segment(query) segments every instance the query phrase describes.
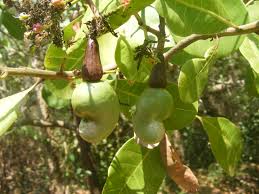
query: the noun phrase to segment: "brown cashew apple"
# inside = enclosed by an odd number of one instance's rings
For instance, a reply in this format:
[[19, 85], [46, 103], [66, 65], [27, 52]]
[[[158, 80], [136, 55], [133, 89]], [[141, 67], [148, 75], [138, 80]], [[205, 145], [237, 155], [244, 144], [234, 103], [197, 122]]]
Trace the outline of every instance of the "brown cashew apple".
[[75, 90], [73, 92], [71, 100], [72, 106], [74, 111], [76, 115], [82, 118], [79, 127], [79, 133], [82, 138], [86, 141], [92, 143], [99, 143], [103, 139], [110, 135], [117, 123], [119, 118], [119, 102], [116, 94], [112, 87], [106, 82], [101, 81], [97, 82], [84, 82], [76, 86]]
[[163, 138], [165, 133], [165, 129], [163, 123], [163, 121], [167, 119], [171, 114], [173, 104], [173, 100], [171, 95], [166, 89], [160, 88], [146, 88], [141, 95], [136, 105], [136, 111], [133, 117], [133, 125], [136, 136], [140, 139], [142, 143], [147, 144], [156, 144], [160, 142]]

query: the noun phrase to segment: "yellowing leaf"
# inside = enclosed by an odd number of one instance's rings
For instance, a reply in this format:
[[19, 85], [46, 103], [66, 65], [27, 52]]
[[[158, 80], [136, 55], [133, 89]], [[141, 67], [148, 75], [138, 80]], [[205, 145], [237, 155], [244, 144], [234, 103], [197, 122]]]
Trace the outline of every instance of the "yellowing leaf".
[[2, 136], [11, 126], [16, 120], [17, 118], [17, 108], [19, 107], [23, 100], [26, 96], [37, 84], [37, 83], [33, 85], [33, 86], [26, 90], [13, 95], [7, 97], [0, 100], [0, 108], [1, 106], [0, 113], [0, 136]]

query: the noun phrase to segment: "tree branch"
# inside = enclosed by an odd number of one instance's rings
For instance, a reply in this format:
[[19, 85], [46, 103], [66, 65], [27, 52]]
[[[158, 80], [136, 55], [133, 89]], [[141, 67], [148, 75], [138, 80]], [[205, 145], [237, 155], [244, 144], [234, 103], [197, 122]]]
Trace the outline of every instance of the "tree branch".
[[100, 14], [92, 0], [86, 0], [86, 2], [89, 6], [93, 13], [95, 17], [100, 17]]
[[141, 18], [138, 14], [134, 14], [135, 17], [137, 21], [139, 26], [148, 32], [149, 32], [153, 34], [158, 37], [160, 36], [160, 32], [158, 30], [154, 29], [149, 26], [145, 24], [144, 23]]
[[[56, 79], [71, 80], [82, 77], [81, 76], [81, 71], [77, 70], [71, 71], [64, 71], [60, 72], [48, 70], [37, 69], [26, 67], [20, 67], [16, 68], [8, 67], [0, 67], [0, 79], [9, 76], [22, 76], [39, 77], [45, 79], [50, 79], [54, 80]], [[106, 70], [108, 74], [109, 73], [108, 71], [118, 68], [117, 67], [115, 64], [111, 64], [103, 67], [104, 73], [107, 73], [105, 72]]]
[[251, 33], [258, 32], [259, 30], [259, 20], [256, 21], [248, 24], [247, 24], [239, 26], [240, 27], [236, 28], [231, 27], [222, 32], [211, 34], [193, 34], [189, 36], [188, 36], [177, 43], [177, 44], [164, 54], [165, 60], [168, 61], [173, 55], [182, 50], [191, 44], [199, 40], [204, 40], [212, 38], [220, 37], [233, 36]]
[[24, 120], [22, 120], [15, 125], [20, 126], [27, 126], [44, 127], [52, 127], [63, 128], [72, 130], [72, 129], [76, 128], [76, 126], [72, 124], [68, 123], [64, 123], [66, 122], [59, 120], [49, 122], [51, 121], [38, 120], [34, 120], [26, 119]]

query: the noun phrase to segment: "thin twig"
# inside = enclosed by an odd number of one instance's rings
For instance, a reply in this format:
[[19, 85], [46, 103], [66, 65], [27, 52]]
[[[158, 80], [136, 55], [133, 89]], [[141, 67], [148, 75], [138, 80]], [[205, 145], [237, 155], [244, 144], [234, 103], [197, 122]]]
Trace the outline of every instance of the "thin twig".
[[[16, 68], [8, 67], [0, 67], [0, 77], [3, 78], [7, 77], [8, 76], [22, 76], [37, 77], [45, 79], [50, 79], [54, 80], [59, 79], [67, 80], [71, 80], [82, 77], [81, 76], [81, 72], [79, 70], [69, 71], [57, 72], [55, 71], [38, 69], [26, 67], [20, 67]], [[104, 73], [110, 73], [110, 71], [117, 68], [117, 66], [113, 64], [111, 64], [103, 67]]]
[[100, 14], [98, 10], [92, 0], [86, 0], [86, 2], [89, 6], [93, 13], [95, 17], [100, 17]]
[[145, 25], [141, 18], [138, 14], [134, 14], [135, 17], [140, 27], [144, 29], [144, 30], [153, 34], [158, 37], [160, 36], [160, 32], [158, 30], [154, 29], [149, 26]]
[[55, 127], [60, 128], [71, 129], [71, 130], [75, 128], [76, 126], [72, 125], [74, 124], [66, 123], [63, 121], [58, 120], [54, 121], [37, 120], [32, 120], [24, 119], [26, 120], [22, 120], [17, 123], [16, 126], [27, 126], [44, 127]]
[[236, 28], [231, 27], [222, 32], [211, 34], [193, 34], [189, 36], [188, 36], [177, 43], [177, 44], [164, 54], [165, 60], [168, 61], [173, 55], [182, 50], [191, 44], [199, 40], [204, 40], [212, 38], [220, 37], [233, 36], [245, 34], [247, 34], [259, 31], [259, 20], [256, 21], [248, 24], [247, 24], [239, 26], [240, 27]]
[[252, 0], [248, 1], [245, 5], [246, 7], [253, 3], [254, 1], [255, 0]]
[[165, 42], [165, 35], [166, 37], [165, 30], [165, 19], [163, 17], [159, 16], [159, 28], [160, 32], [158, 37], [157, 52], [163, 53]]

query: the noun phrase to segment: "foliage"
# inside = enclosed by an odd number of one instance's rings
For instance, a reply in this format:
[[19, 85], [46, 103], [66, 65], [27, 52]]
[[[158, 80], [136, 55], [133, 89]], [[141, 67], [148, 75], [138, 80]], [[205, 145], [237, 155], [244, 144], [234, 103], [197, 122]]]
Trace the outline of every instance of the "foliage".
[[[0, 4], [0, 75], [5, 91], [7, 82], [10, 86], [8, 93], [2, 95], [0, 117], [0, 138], [8, 138], [8, 129], [15, 128], [23, 132], [22, 124], [27, 126], [26, 131], [42, 141], [48, 152], [53, 144], [50, 133], [61, 133], [60, 128], [68, 129], [67, 136], [62, 134], [58, 142], [64, 142], [65, 158], [69, 168], [64, 175], [69, 177], [72, 171], [76, 171], [76, 180], [87, 176], [90, 191], [103, 188], [103, 193], [157, 193], [166, 173], [181, 187], [188, 184], [189, 179], [185, 177], [179, 181], [180, 176], [171, 176], [168, 164], [163, 164], [161, 157], [170, 158], [183, 169], [188, 170], [194, 176], [190, 169], [182, 164], [174, 152], [174, 148], [170, 146], [171, 152], [159, 150], [160, 141], [168, 141], [165, 134], [172, 134], [181, 129], [182, 137], [189, 139], [182, 142], [188, 149], [187, 153], [192, 156], [192, 151], [205, 144], [194, 146], [191, 124], [204, 129], [200, 138], [209, 143], [214, 157], [227, 174], [233, 177], [243, 152], [243, 159], [250, 159], [248, 152], [251, 145], [251, 161], [255, 160], [256, 153], [251, 134], [256, 134], [257, 122], [257, 114], [246, 113], [246, 106], [239, 111], [238, 102], [250, 103], [259, 96], [259, 71], [258, 0], [246, 5], [240, 0], [219, 1], [158, 0], [139, 1], [135, 0], [73, 1], [5, 1]], [[220, 96], [228, 106], [227, 95], [219, 93], [223, 91], [230, 91], [235, 84], [247, 91], [250, 96], [236, 98], [230, 110], [220, 110], [222, 104], [218, 104], [213, 99]], [[93, 154], [101, 161], [113, 145], [112, 151], [108, 154], [106, 162], [111, 162], [106, 180], [97, 177], [103, 176], [103, 169], [97, 170]], [[41, 77], [44, 81], [27, 80], [25, 84], [19, 84], [18, 76]], [[40, 126], [48, 132], [35, 133], [29, 126]], [[235, 118], [236, 114], [243, 118], [254, 118], [254, 122], [246, 122]], [[203, 163], [205, 167], [214, 160], [210, 152], [206, 151], [209, 155], [208, 159]], [[23, 106], [24, 100], [34, 89], [37, 95], [31, 95], [29, 101]], [[233, 64], [240, 62], [247, 65], [234, 68]], [[121, 126], [133, 122], [133, 128]], [[196, 185], [195, 189], [183, 187], [186, 191], [196, 191]], [[79, 152], [79, 146], [83, 164], [79, 162]], [[83, 140], [93, 143], [101, 143], [101, 145], [91, 145]], [[190, 158], [186, 160], [194, 167], [196, 162], [190, 162]], [[28, 68], [17, 68], [18, 64]], [[107, 163], [100, 165], [107, 169]], [[72, 152], [67, 153], [67, 145]], [[114, 128], [120, 131], [111, 133]], [[244, 58], [234, 56], [242, 54]], [[95, 133], [95, 138], [88, 137]]]

